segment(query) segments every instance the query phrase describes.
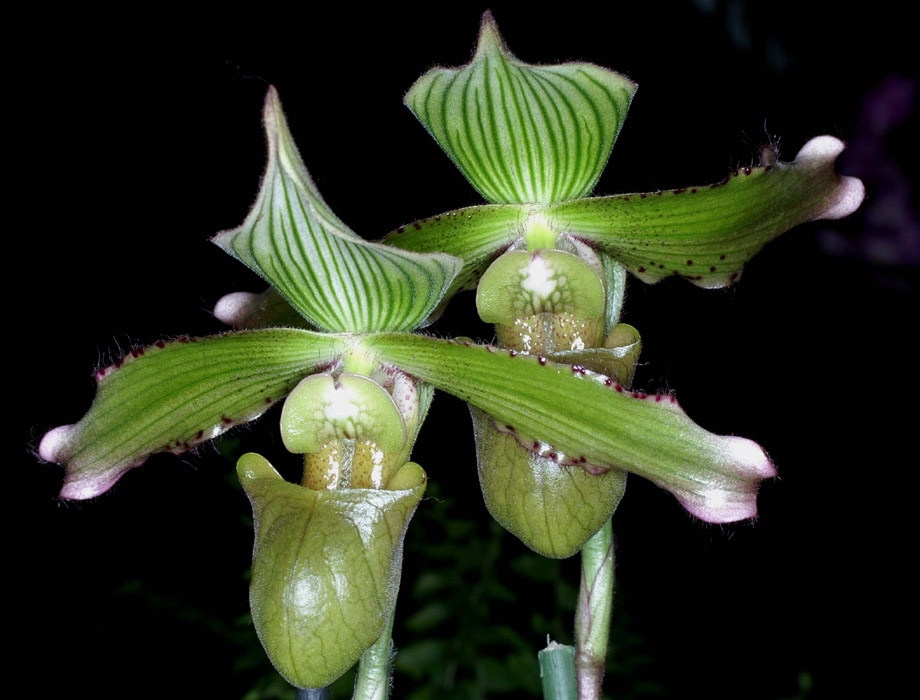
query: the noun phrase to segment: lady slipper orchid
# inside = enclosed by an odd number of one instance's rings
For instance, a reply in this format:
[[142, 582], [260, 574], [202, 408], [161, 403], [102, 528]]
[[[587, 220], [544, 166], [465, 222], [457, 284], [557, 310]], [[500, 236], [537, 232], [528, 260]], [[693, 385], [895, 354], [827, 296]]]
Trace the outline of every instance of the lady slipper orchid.
[[[806, 220], [846, 216], [862, 199], [861, 182], [837, 176], [832, 165], [843, 144], [829, 136], [810, 141], [791, 164], [766, 155], [760, 168], [747, 169], [709, 187], [588, 199], [618, 134], [636, 86], [623, 76], [586, 63], [531, 67], [510, 55], [487, 13], [473, 62], [460, 70], [433, 69], [407, 95], [406, 102], [471, 182], [492, 204], [454, 211], [397, 230], [378, 243], [357, 236], [324, 202], [299, 156], [274, 87], [269, 89], [263, 112], [269, 159], [256, 203], [241, 226], [218, 234], [213, 241], [272, 285], [265, 294], [234, 293], [220, 300], [214, 314], [238, 330], [221, 335], [158, 341], [97, 372], [97, 396], [82, 420], [50, 430], [41, 442], [39, 456], [65, 466], [62, 499], [95, 498], [154, 452], [186, 452], [284, 401], [280, 428], [285, 448], [305, 457], [302, 484], [287, 483], [264, 457], [250, 453], [238, 460], [238, 475], [252, 504], [256, 530], [251, 595], [254, 624], [267, 653], [281, 674], [297, 687], [322, 687], [344, 673], [386, 631], [398, 590], [403, 537], [428, 478], [409, 456], [436, 388], [461, 397], [473, 410], [481, 483], [490, 512], [535, 550], [557, 558], [574, 554], [608, 520], [623, 493], [627, 472], [643, 476], [673, 493], [692, 514], [714, 523], [754, 517], [758, 483], [776, 473], [762, 448], [745, 438], [714, 435], [692, 422], [670, 396], [629, 391], [640, 344], [636, 330], [618, 321], [627, 269], [647, 282], [677, 274], [705, 287], [734, 283], [746, 261], [773, 237]], [[436, 316], [454, 293], [477, 286], [479, 314], [496, 326], [501, 347], [412, 334]]]
[[[597, 371], [624, 397], [680, 412], [672, 397], [627, 392], [631, 380], [616, 370], [618, 342], [607, 334], [630, 333], [638, 349], [638, 333], [617, 325], [628, 271], [646, 283], [677, 275], [707, 289], [736, 283], [746, 262], [774, 237], [803, 222], [846, 217], [860, 205], [865, 191], [859, 179], [836, 175], [834, 163], [844, 146], [836, 137], [820, 136], [806, 143], [791, 163], [779, 161], [772, 147], [762, 150], [760, 166], [739, 169], [712, 185], [603, 197], [589, 197], [607, 161], [637, 87], [629, 78], [591, 64], [534, 65], [521, 62], [506, 48], [490, 12], [484, 15], [473, 61], [459, 69], [433, 68], [413, 85], [404, 101], [468, 180], [491, 204], [451, 211], [404, 226], [384, 237], [387, 243], [408, 250], [449, 252], [465, 261], [451, 291], [477, 289], [476, 305], [482, 320], [494, 323], [499, 343], [512, 352], [539, 356], [539, 362], [569, 363], [573, 373], [594, 377]], [[569, 484], [573, 494], [555, 506], [542, 499], [547, 468], [554, 474], [553, 463], [573, 463], [559, 445], [509, 437], [515, 433], [473, 408], [483, 493], [492, 515], [533, 549], [547, 556], [570, 556], [585, 542], [564, 516], [595, 498], [610, 515], [623, 492], [621, 486], [606, 494]], [[638, 464], [595, 462], [578, 452], [595, 473], [614, 467], [643, 475], [672, 492], [691, 513], [708, 522], [727, 522], [755, 516], [757, 483], [775, 472], [758, 445], [740, 438], [718, 438], [697, 454], [713, 450], [722, 456], [711, 461], [684, 454], [671, 469], [659, 468], [676, 452], [667, 440], [680, 434], [677, 422], [660, 431], [657, 447], [628, 449], [633, 458], [643, 455], [659, 466], [650, 470]], [[505, 493], [512, 483], [524, 489], [523, 508]]]

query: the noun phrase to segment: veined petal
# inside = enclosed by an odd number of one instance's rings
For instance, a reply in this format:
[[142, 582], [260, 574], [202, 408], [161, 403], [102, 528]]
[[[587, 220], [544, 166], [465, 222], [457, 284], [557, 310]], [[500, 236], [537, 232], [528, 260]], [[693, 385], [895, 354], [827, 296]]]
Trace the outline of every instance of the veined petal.
[[281, 675], [298, 688], [327, 686], [357, 662], [363, 652], [377, 639], [394, 606], [399, 586], [404, 534], [427, 483], [423, 469], [409, 462], [394, 477], [398, 489], [359, 489], [313, 490], [286, 482], [263, 457], [252, 453], [242, 456], [236, 469], [252, 505], [256, 531], [250, 597], [254, 625], [268, 656]]
[[60, 497], [71, 499], [89, 499], [107, 490], [129, 469], [139, 465], [151, 454], [159, 452], [181, 453], [206, 440], [212, 439], [234, 425], [252, 420], [288, 393], [306, 375], [333, 361], [346, 345], [342, 338], [292, 328], [241, 332], [203, 338], [182, 338], [135, 350], [114, 365], [97, 372], [97, 394], [87, 414], [75, 425], [59, 426], [45, 435], [38, 450], [43, 459], [65, 465], [66, 475]]
[[527, 64], [516, 59], [505, 46], [490, 12], [484, 13], [476, 52], [471, 64], [456, 69], [434, 68], [420, 78], [407, 93], [404, 101], [475, 188], [490, 202], [548, 204], [589, 194], [605, 166], [637, 86], [632, 81], [612, 71], [586, 62], [547, 66]]
[[495, 348], [402, 334], [377, 334], [366, 339], [366, 347], [379, 353], [379, 358], [482, 409], [500, 423], [550, 446], [558, 461], [600, 469], [617, 468], [640, 475], [672, 492], [691, 513], [709, 522], [729, 522], [756, 516], [756, 490], [761, 480], [776, 475], [772, 464], [758, 444], [740, 437], [713, 435], [690, 420], [671, 396], [627, 392], [611, 378], [591, 372], [580, 365], [557, 365], [541, 357], [523, 355]]
[[524, 224], [532, 207], [514, 204], [476, 206], [452, 211], [436, 216], [416, 221], [386, 235], [381, 242], [403, 249], [422, 253], [440, 251], [460, 258], [463, 264], [461, 272], [455, 277], [444, 299], [448, 299], [457, 292], [475, 289], [479, 279], [492, 261], [518, 239], [522, 237]]
[[792, 162], [775, 162], [735, 171], [719, 184], [665, 191], [594, 198], [562, 203], [547, 209], [546, 215], [557, 228], [602, 250], [646, 282], [655, 282], [667, 276], [681, 276], [704, 288], [728, 286], [738, 279], [745, 264], [767, 243], [794, 226], [811, 220], [843, 218], [857, 209], [864, 197], [864, 186], [859, 179], [836, 174], [835, 161], [845, 145], [832, 136], [819, 136], [806, 143]]
[[331, 331], [408, 330], [423, 324], [437, 306], [462, 266], [460, 261], [444, 253], [418, 254], [364, 241], [341, 222], [323, 201], [305, 168], [288, 129], [276, 91], [270, 87], [263, 112], [270, 156], [259, 196], [250, 214], [240, 227], [217, 234], [212, 241], [272, 284], [297, 311], [317, 327]]

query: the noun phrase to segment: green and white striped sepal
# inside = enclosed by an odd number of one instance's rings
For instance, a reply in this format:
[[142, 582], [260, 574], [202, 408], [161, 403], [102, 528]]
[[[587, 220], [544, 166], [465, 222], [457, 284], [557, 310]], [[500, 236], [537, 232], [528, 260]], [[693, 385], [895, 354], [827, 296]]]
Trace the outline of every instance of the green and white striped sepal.
[[362, 240], [331, 211], [320, 195], [302, 161], [290, 133], [275, 89], [270, 87], [265, 103], [264, 118], [269, 154], [268, 164], [256, 204], [240, 227], [217, 234], [212, 241], [268, 281], [304, 318], [325, 331], [354, 332], [381, 330], [410, 330], [424, 324], [450, 287], [461, 266], [461, 261], [444, 253], [417, 254]]
[[552, 66], [530, 65], [517, 60], [506, 47], [489, 12], [484, 13], [477, 50], [471, 63], [458, 69], [432, 68], [411, 87], [404, 101], [476, 189], [491, 203], [554, 203], [589, 195], [605, 166], [637, 86], [622, 75], [589, 63], [575, 62]]

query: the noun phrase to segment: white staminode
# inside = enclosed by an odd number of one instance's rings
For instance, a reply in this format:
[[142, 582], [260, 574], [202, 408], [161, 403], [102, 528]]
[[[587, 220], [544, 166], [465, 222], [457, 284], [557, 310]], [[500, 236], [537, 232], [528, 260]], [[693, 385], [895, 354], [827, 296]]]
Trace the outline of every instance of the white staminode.
[[554, 278], [554, 272], [546, 262], [540, 255], [535, 255], [527, 267], [526, 274], [521, 284], [522, 288], [532, 294], [535, 298], [535, 300], [541, 303], [548, 299], [557, 286], [557, 282]]
[[329, 420], [335, 422], [354, 420], [358, 415], [359, 411], [359, 407], [350, 392], [337, 389], [331, 393], [330, 400], [326, 410], [326, 415]]

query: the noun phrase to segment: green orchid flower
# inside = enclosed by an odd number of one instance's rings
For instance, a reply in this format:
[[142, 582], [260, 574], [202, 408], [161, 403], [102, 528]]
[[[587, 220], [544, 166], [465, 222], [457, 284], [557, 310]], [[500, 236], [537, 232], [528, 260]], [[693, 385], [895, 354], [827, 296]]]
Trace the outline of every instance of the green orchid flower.
[[[626, 472], [638, 473], [671, 491], [693, 512], [721, 522], [753, 516], [758, 482], [775, 474], [762, 448], [745, 438], [712, 435], [689, 419], [670, 396], [648, 396], [626, 391], [638, 339], [612, 322], [607, 303], [597, 304], [597, 290], [610, 299], [613, 252], [598, 243], [605, 277], [592, 291], [571, 300], [574, 315], [604, 316], [595, 326], [614, 333], [609, 352], [590, 369], [581, 356], [548, 356], [462, 341], [444, 340], [411, 333], [431, 321], [454, 292], [470, 286], [502, 250], [518, 241], [557, 236], [560, 220], [577, 219], [577, 212], [554, 209], [590, 189], [603, 164], [588, 157], [597, 145], [579, 131], [581, 122], [551, 121], [574, 95], [548, 85], [538, 91], [558, 105], [540, 119], [549, 140], [561, 123], [576, 131], [578, 157], [545, 182], [537, 178], [523, 196], [548, 205], [503, 204], [449, 213], [443, 223], [427, 220], [412, 229], [436, 234], [427, 242], [407, 231], [374, 244], [353, 233], [320, 196], [295, 147], [275, 89], [269, 89], [264, 112], [269, 158], [257, 201], [242, 226], [216, 235], [214, 242], [270, 283], [271, 291], [258, 295], [236, 293], [221, 300], [216, 314], [241, 330], [204, 338], [178, 338], [135, 350], [97, 373], [97, 394], [88, 412], [76, 423], [49, 430], [40, 444], [40, 457], [65, 466], [62, 499], [89, 499], [107, 491], [122, 475], [156, 452], [181, 453], [255, 418], [282, 401], [281, 430], [286, 448], [305, 457], [302, 484], [285, 483], [265, 458], [250, 453], [239, 460], [238, 473], [253, 506], [256, 528], [251, 599], [256, 630], [277, 670], [297, 687], [319, 687], [344, 673], [384, 631], [396, 602], [403, 535], [428, 478], [409, 457], [435, 387], [464, 399], [508, 438], [482, 438], [480, 452], [500, 454], [511, 443], [541, 456], [555, 454], [553, 478], [572, 479], [594, 521], [606, 514], [619, 498]], [[577, 254], [563, 251], [575, 260], [539, 253], [545, 264], [571, 264], [574, 276], [588, 277]], [[489, 55], [505, 55], [488, 21], [483, 32]], [[593, 223], [616, 206], [589, 206], [584, 220]], [[628, 84], [620, 78], [620, 111], [628, 104]], [[519, 197], [495, 179], [495, 196]], [[607, 74], [602, 68], [583, 69], [595, 81]], [[548, 71], [563, 83], [572, 82], [565, 71]], [[587, 223], [577, 236], [593, 241]], [[566, 143], [556, 140], [557, 153], [568, 153]], [[558, 508], [574, 509], [568, 497]], [[606, 228], [594, 237], [607, 241]], [[540, 162], [531, 144], [531, 161]]]
[[[494, 323], [499, 344], [515, 352], [614, 379], [621, 394], [657, 406], [674, 406], [672, 397], [628, 393], [640, 344], [637, 330], [618, 323], [628, 271], [648, 284], [676, 275], [708, 289], [736, 283], [746, 263], [768, 242], [799, 223], [847, 216], [860, 205], [865, 191], [859, 179], [837, 175], [833, 166], [844, 145], [832, 136], [820, 136], [806, 143], [792, 162], [781, 162], [772, 148], [763, 149], [760, 166], [735, 170], [719, 183], [673, 190], [602, 197], [589, 197], [609, 157], [637, 87], [629, 78], [592, 64], [533, 65], [520, 61], [506, 48], [490, 12], [484, 15], [473, 61], [459, 68], [433, 68], [410, 87], [405, 103], [488, 204], [451, 211], [404, 226], [384, 237], [387, 243], [406, 250], [448, 252], [464, 260], [445, 300], [457, 291], [477, 289], [476, 306], [482, 320]], [[545, 556], [566, 557], [578, 551], [615, 509], [624, 489], [623, 481], [576, 472], [560, 480], [558, 464], [574, 463], [569, 454], [520, 434], [474, 407], [479, 472], [485, 501], [494, 517], [532, 549]], [[756, 482], [774, 473], [758, 448], [737, 438], [731, 445], [732, 460], [744, 454], [748, 467], [714, 476], [676, 469], [664, 475], [621, 463], [615, 466], [644, 476], [672, 492], [693, 515], [710, 522], [741, 520], [756, 515]], [[666, 438], [654, 450], [660, 455], [671, 453]], [[601, 463], [585, 465], [599, 476]]]

